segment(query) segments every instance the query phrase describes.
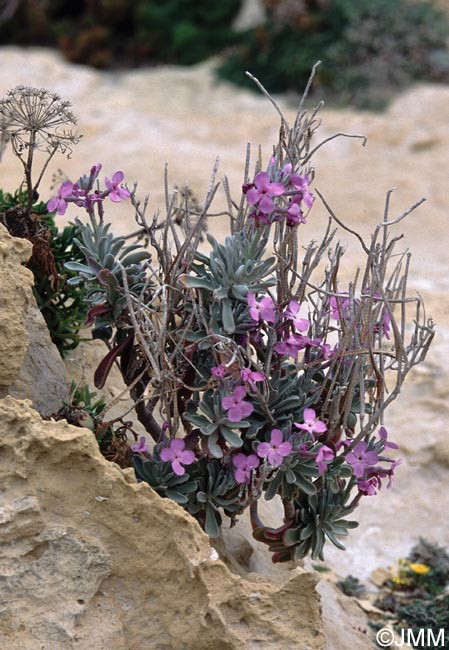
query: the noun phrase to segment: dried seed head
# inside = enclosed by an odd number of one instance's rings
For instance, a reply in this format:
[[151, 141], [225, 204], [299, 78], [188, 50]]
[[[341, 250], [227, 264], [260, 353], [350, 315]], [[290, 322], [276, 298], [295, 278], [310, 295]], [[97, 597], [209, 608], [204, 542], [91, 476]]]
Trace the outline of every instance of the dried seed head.
[[19, 152], [31, 145], [35, 148], [51, 151], [58, 149], [63, 153], [71, 150], [71, 146], [79, 141], [80, 137], [64, 127], [71, 124], [76, 125], [76, 119], [70, 109], [71, 103], [67, 101], [63, 101], [60, 96], [46, 90], [23, 86], [19, 86], [9, 91], [4, 99], [0, 101], [0, 124], [4, 139], [9, 138], [15, 150]]

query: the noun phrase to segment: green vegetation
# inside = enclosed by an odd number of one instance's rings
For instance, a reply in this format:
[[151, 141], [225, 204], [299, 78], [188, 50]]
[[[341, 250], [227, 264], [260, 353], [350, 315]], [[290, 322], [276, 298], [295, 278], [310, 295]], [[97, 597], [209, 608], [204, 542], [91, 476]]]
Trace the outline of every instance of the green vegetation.
[[144, 62], [157, 62], [181, 64], [191, 64], [205, 59], [232, 42], [233, 34], [231, 25], [240, 8], [241, 0], [223, 0], [214, 4], [208, 0], [166, 0], [162, 3], [155, 0], [102, 0], [87, 3], [56, 1], [49, 3], [30, 1], [21, 3], [12, 18], [0, 25], [0, 43], [31, 44], [58, 46], [69, 60], [102, 68], [127, 65], [138, 65]]
[[45, 202], [34, 202], [30, 215], [24, 208], [27, 204], [27, 193], [19, 190], [13, 194], [0, 191], [0, 220], [12, 235], [28, 239], [33, 244], [32, 255], [27, 265], [34, 274], [34, 285], [33, 290], [37, 304], [47, 324], [52, 341], [57, 346], [62, 358], [81, 342], [79, 331], [86, 318], [88, 305], [84, 300], [85, 291], [81, 288], [67, 284], [67, 279], [76, 274], [65, 269], [64, 264], [68, 261], [81, 261], [85, 258], [73, 242], [78, 233], [78, 227], [74, 225], [67, 226], [59, 233], [52, 215], [48, 214]]
[[[386, 613], [386, 620], [391, 622], [398, 633], [403, 629], [411, 630], [413, 638], [417, 640], [412, 647], [417, 649], [427, 647], [422, 645], [419, 639], [419, 633], [421, 629], [432, 630], [436, 639], [440, 631], [449, 629], [449, 554], [445, 548], [421, 538], [411, 551], [407, 558], [399, 560], [396, 574], [385, 582], [375, 605]], [[382, 628], [385, 622], [381, 621], [372, 626], [378, 629]], [[449, 648], [449, 639], [446, 634], [445, 645], [440, 647]]]
[[260, 27], [247, 32], [239, 45], [229, 53], [219, 71], [222, 77], [243, 85], [253, 85], [245, 75], [245, 69], [262, 80], [268, 91], [273, 93], [289, 91], [297, 92], [306, 84], [311, 68], [318, 59], [322, 61], [315, 87], [315, 93], [342, 105], [350, 104], [359, 108], [379, 109], [384, 107], [394, 93], [418, 80], [440, 82], [449, 81], [449, 52], [447, 42], [449, 23], [448, 16], [429, 3], [405, 0], [330, 0], [327, 2], [310, 2], [308, 7], [299, 12], [294, 3], [278, 2], [270, 18]]

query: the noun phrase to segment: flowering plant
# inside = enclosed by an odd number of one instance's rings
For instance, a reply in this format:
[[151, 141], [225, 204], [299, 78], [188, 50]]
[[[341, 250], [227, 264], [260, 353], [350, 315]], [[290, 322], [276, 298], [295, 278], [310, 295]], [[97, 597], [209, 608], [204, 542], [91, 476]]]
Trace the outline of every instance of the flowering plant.
[[[233, 525], [238, 515], [249, 507], [254, 537], [268, 545], [275, 562], [311, 556], [322, 559], [326, 539], [343, 549], [342, 538], [358, 523], [350, 518], [363, 497], [375, 495], [385, 482], [389, 488], [399, 462], [388, 455], [392, 444], [383, 423], [384, 412], [398, 394], [409, 369], [423, 360], [433, 336], [433, 324], [423, 316], [421, 300], [407, 295], [408, 256], [394, 253], [398, 238], [390, 238], [388, 229], [411, 211], [390, 220], [388, 192], [384, 217], [368, 244], [336, 216], [317, 189], [310, 189], [314, 180], [313, 155], [323, 143], [313, 146], [319, 106], [309, 114], [304, 108], [304, 97], [292, 126], [281, 112], [281, 133], [265, 168], [259, 159], [251, 175], [249, 151], [240, 200], [233, 202], [227, 178], [223, 179], [230, 233], [222, 243], [207, 233], [208, 248], [200, 246], [217, 189], [215, 167], [203, 206], [195, 210], [186, 193], [166, 192], [166, 215], [147, 219], [148, 199], [142, 204], [125, 185], [122, 171], [99, 185], [100, 164], [75, 183], [66, 180], [47, 207], [62, 214], [70, 202], [87, 211], [88, 223], [76, 220], [82, 236], [77, 242], [87, 263], [69, 262], [66, 267], [79, 274], [69, 282], [85, 286], [93, 335], [108, 342], [109, 351], [94, 374], [97, 388], [103, 387], [113, 362], [118, 360], [123, 378], [135, 403], [136, 415], [154, 441], [150, 447], [144, 439], [132, 446], [136, 476], [189, 511], [211, 537], [217, 537], [225, 515]], [[107, 198], [114, 202], [132, 200], [139, 228], [133, 244], [111, 234], [104, 213]], [[365, 262], [349, 284], [341, 284], [340, 271], [343, 247], [335, 242], [335, 223], [355, 236]], [[321, 243], [311, 242], [300, 252], [299, 242], [319, 199], [329, 213], [329, 222]], [[265, 527], [258, 515], [258, 500], [281, 497], [285, 516], [279, 529]], [[141, 241], [151, 243], [153, 259]]]

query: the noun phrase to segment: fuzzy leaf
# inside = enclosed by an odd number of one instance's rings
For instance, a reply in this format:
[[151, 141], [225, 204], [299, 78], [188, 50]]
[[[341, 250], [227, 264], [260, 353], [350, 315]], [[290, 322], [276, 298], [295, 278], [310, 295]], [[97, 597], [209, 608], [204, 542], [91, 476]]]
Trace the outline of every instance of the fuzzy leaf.
[[212, 538], [215, 538], [219, 536], [220, 528], [218, 524], [216, 516], [217, 514], [213, 506], [208, 502], [206, 506], [205, 512], [206, 510], [205, 524], [204, 528], [206, 533]]

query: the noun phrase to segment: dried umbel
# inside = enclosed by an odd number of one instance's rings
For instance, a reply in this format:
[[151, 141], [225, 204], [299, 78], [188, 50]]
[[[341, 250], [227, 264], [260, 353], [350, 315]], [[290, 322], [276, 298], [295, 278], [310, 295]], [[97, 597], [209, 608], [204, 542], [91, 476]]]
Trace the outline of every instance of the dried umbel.
[[52, 151], [55, 147], [64, 153], [79, 139], [68, 128], [69, 124], [76, 125], [76, 119], [70, 109], [72, 103], [63, 100], [55, 93], [51, 93], [46, 90], [23, 86], [18, 86], [8, 92], [5, 98], [0, 101], [0, 114], [2, 118], [3, 127], [8, 132], [14, 147], [18, 150], [28, 147], [31, 140], [34, 147]]
[[[100, 166], [74, 184], [67, 182], [49, 204], [52, 209], [64, 210], [70, 201], [86, 209], [90, 220], [84, 225], [78, 220], [86, 265], [68, 264], [86, 288], [94, 334], [108, 340], [109, 351], [96, 372], [97, 387], [103, 386], [113, 362], [117, 360], [135, 405], [135, 412], [154, 442], [152, 449], [145, 439], [133, 446], [135, 473], [162, 495], [174, 499], [196, 518], [211, 537], [218, 537], [224, 514], [232, 523], [245, 508], [250, 509], [255, 538], [269, 545], [275, 562], [311, 556], [321, 558], [326, 539], [342, 549], [341, 538], [358, 524], [349, 518], [363, 497], [375, 495], [385, 484], [390, 488], [398, 461], [389, 452], [397, 448], [383, 425], [385, 410], [398, 395], [409, 370], [424, 359], [433, 336], [433, 323], [425, 317], [420, 299], [407, 294], [410, 255], [395, 253], [399, 238], [390, 236], [390, 229], [411, 211], [391, 219], [389, 192], [383, 220], [367, 243], [340, 220], [313, 186], [312, 156], [323, 143], [313, 146], [319, 106], [309, 114], [301, 103], [292, 126], [270, 97], [281, 118], [280, 137], [264, 169], [260, 158], [251, 174], [249, 150], [240, 200], [234, 201], [226, 178], [222, 181], [228, 204], [229, 234], [222, 243], [208, 233], [208, 251], [198, 251], [206, 220], [217, 218], [211, 207], [217, 189], [215, 168], [207, 195], [196, 211], [185, 197], [180, 204], [177, 193], [166, 193], [166, 213], [146, 220], [147, 199], [143, 205], [122, 184], [124, 174], [117, 172], [104, 191], [99, 184], [93, 190]], [[116, 201], [132, 198], [139, 227], [136, 237], [146, 237], [156, 253], [152, 260], [140, 242], [125, 247], [125, 239], [113, 236], [105, 219], [106, 197]], [[353, 234], [363, 260], [350, 282], [344, 284], [340, 272], [344, 250], [335, 240], [334, 224]], [[301, 250], [300, 239], [319, 197], [329, 213], [329, 222], [321, 243], [312, 242]], [[263, 496], [268, 499], [280, 495], [284, 509], [283, 523], [278, 529], [266, 528], [258, 517], [257, 502]]]
[[[30, 213], [32, 204], [37, 198], [39, 185], [50, 161], [57, 151], [70, 156], [73, 147], [81, 138], [70, 130], [70, 125], [76, 125], [76, 120], [70, 109], [71, 103], [63, 100], [56, 94], [46, 90], [23, 86], [17, 86], [6, 94], [5, 98], [0, 101], [0, 155], [9, 141], [14, 153], [22, 163], [24, 170], [27, 198], [26, 212]], [[35, 151], [43, 151], [46, 155], [37, 179], [33, 178], [33, 164]]]

